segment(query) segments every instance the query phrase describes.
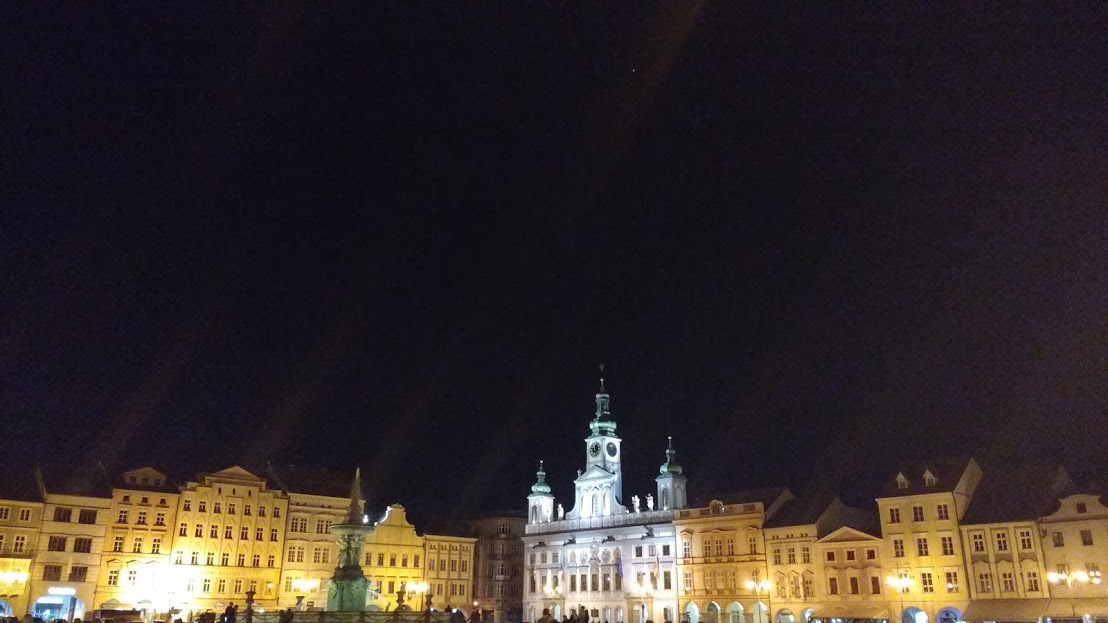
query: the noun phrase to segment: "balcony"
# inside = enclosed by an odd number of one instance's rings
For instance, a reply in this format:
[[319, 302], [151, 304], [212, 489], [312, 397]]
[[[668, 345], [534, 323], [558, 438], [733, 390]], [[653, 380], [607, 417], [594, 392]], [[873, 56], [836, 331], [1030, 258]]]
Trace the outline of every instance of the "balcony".
[[16, 552], [11, 546], [7, 546], [0, 549], [0, 558], [29, 559], [34, 556], [34, 550], [30, 548], [24, 548]]
[[623, 513], [605, 516], [563, 520], [531, 524], [526, 525], [526, 534], [542, 534], [546, 533], [629, 526], [643, 525], [657, 523], [664, 523], [672, 521], [675, 513], [671, 510], [657, 510], [632, 513]]

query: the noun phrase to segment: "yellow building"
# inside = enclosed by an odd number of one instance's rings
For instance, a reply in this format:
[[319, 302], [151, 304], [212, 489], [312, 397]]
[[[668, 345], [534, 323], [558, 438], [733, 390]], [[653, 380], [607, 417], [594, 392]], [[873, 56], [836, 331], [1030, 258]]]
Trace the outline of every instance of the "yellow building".
[[1088, 493], [1077, 493], [1061, 498], [1055, 511], [1039, 519], [1049, 592], [1052, 599], [1044, 615], [1056, 619], [1072, 619], [1084, 617], [1085, 621], [1108, 619], [1107, 581], [1103, 575], [1103, 565], [1108, 565], [1108, 508], [1104, 497]]
[[[364, 548], [364, 559], [363, 572], [370, 582], [374, 607], [384, 610], [396, 607], [396, 594], [402, 587], [413, 588], [415, 583], [424, 581], [425, 542], [408, 520], [403, 505], [393, 504], [373, 522], [376, 529], [367, 539]], [[423, 595], [415, 595], [415, 591], [409, 591], [406, 603], [415, 609], [419, 609], [416, 604]], [[370, 520], [376, 519], [371, 515]]]
[[766, 623], [769, 619], [769, 585], [763, 522], [794, 496], [787, 488], [776, 487], [729, 494], [710, 501], [706, 506], [677, 510], [673, 520], [677, 540], [676, 579], [681, 620], [691, 623], [717, 623], [724, 618], [730, 623]]
[[291, 466], [277, 469], [270, 466], [268, 472], [273, 482], [279, 485], [288, 496], [289, 503], [285, 542], [287, 554], [282, 564], [278, 595], [278, 602], [281, 607], [296, 606], [299, 598], [303, 598], [301, 606], [306, 609], [325, 607], [328, 585], [337, 563], [338, 547], [336, 538], [330, 531], [330, 525], [342, 522], [350, 503], [350, 478], [336, 472]]
[[905, 466], [887, 483], [877, 500], [884, 543], [881, 555], [890, 576], [886, 584], [895, 583], [899, 617], [905, 623], [925, 623], [929, 621], [952, 623], [960, 620], [970, 598], [959, 523], [969, 506], [982, 475], [981, 469], [973, 458], [965, 459], [942, 459]]
[[39, 539], [44, 505], [29, 470], [26, 474], [7, 473], [4, 482], [0, 483], [0, 616], [13, 616], [20, 617], [29, 611], [28, 595], [32, 559]]
[[[172, 580], [164, 588], [178, 608], [185, 612], [221, 609], [230, 603], [244, 604], [247, 591], [255, 591], [256, 608], [264, 610], [276, 607], [285, 537], [285, 524], [288, 508], [288, 497], [283, 491], [270, 489], [266, 480], [236, 465], [218, 472], [201, 474], [197, 481], [190, 481], [181, 487], [171, 558]], [[286, 557], [297, 557], [297, 552], [289, 551]]]
[[[845, 525], [817, 540], [814, 549], [814, 556], [822, 566], [823, 581], [817, 592], [818, 603], [812, 616], [821, 620], [838, 619], [868, 620], [895, 619], [896, 607], [890, 607], [886, 594], [886, 575], [881, 561], [882, 539], [871, 532], [876, 533], [876, 529], [864, 530]], [[781, 617], [782, 623], [786, 623], [786, 617]], [[793, 623], [790, 617], [787, 623]], [[877, 525], [874, 519], [873, 528]]]
[[436, 535], [427, 534], [425, 539], [427, 567], [425, 581], [433, 596], [433, 607], [442, 609], [448, 606], [468, 611], [475, 607], [476, 602], [473, 591], [474, 561], [474, 551], [476, 539], [467, 537]]
[[116, 481], [107, 518], [109, 523], [105, 535], [105, 542], [97, 581], [95, 603], [97, 609], [131, 609], [144, 611], [146, 619], [158, 612], [166, 612], [170, 606], [162, 586], [170, 580], [169, 563], [179, 496], [164, 474], [149, 466], [123, 473]]
[[50, 620], [56, 618], [71, 620], [76, 617], [85, 618], [94, 610], [95, 590], [98, 582], [104, 537], [109, 519], [108, 514], [112, 501], [111, 486], [101, 468], [74, 470], [53, 466], [44, 466], [36, 470], [36, 479], [44, 502], [43, 515], [31, 571], [29, 598], [32, 604], [29, 609], [32, 616]]

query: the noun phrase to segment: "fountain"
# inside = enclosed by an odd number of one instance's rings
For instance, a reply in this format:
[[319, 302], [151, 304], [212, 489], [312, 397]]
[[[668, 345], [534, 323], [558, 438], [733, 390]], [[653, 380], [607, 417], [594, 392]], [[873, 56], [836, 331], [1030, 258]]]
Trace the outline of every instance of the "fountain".
[[340, 612], [365, 612], [369, 586], [362, 569], [360, 561], [365, 540], [376, 529], [365, 521], [362, 509], [360, 474], [360, 467], [356, 472], [351, 491], [349, 508], [343, 522], [330, 526], [330, 532], [337, 537], [339, 548], [338, 561], [329, 586], [326, 610]]

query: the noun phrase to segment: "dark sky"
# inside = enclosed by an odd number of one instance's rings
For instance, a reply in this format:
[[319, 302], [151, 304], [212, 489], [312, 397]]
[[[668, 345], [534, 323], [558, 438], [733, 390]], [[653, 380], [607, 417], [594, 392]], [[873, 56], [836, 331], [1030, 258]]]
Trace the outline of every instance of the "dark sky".
[[25, 6], [5, 19], [0, 164], [3, 168], [0, 291], [0, 450], [6, 463], [100, 458], [113, 469], [158, 462], [180, 475], [261, 459], [366, 471], [375, 504], [399, 500], [425, 513], [454, 514], [503, 507], [523, 508], [538, 459], [546, 459], [557, 494], [565, 496], [582, 461], [598, 362], [605, 362], [625, 451], [628, 493], [650, 491], [667, 434], [673, 434], [694, 493], [778, 484], [869, 490], [903, 458], [971, 454], [990, 461], [1062, 461], [1079, 480], [1103, 477], [1108, 421], [1105, 416], [1105, 57], [1104, 4], [992, 3], [612, 3], [605, 9], [564, 2], [447, 3], [252, 4], [215, 15], [191, 3], [107, 7]]

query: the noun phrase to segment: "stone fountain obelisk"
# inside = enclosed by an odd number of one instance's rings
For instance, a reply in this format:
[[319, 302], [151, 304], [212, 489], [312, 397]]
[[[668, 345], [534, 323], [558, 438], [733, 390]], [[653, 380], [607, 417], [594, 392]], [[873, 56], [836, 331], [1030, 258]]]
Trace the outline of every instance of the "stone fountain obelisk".
[[360, 474], [360, 467], [356, 472], [351, 491], [349, 508], [343, 522], [330, 526], [330, 532], [336, 536], [339, 547], [338, 561], [328, 590], [327, 611], [362, 612], [366, 608], [368, 588], [368, 582], [364, 575], [360, 562], [365, 540], [376, 529], [365, 521], [362, 509]]

